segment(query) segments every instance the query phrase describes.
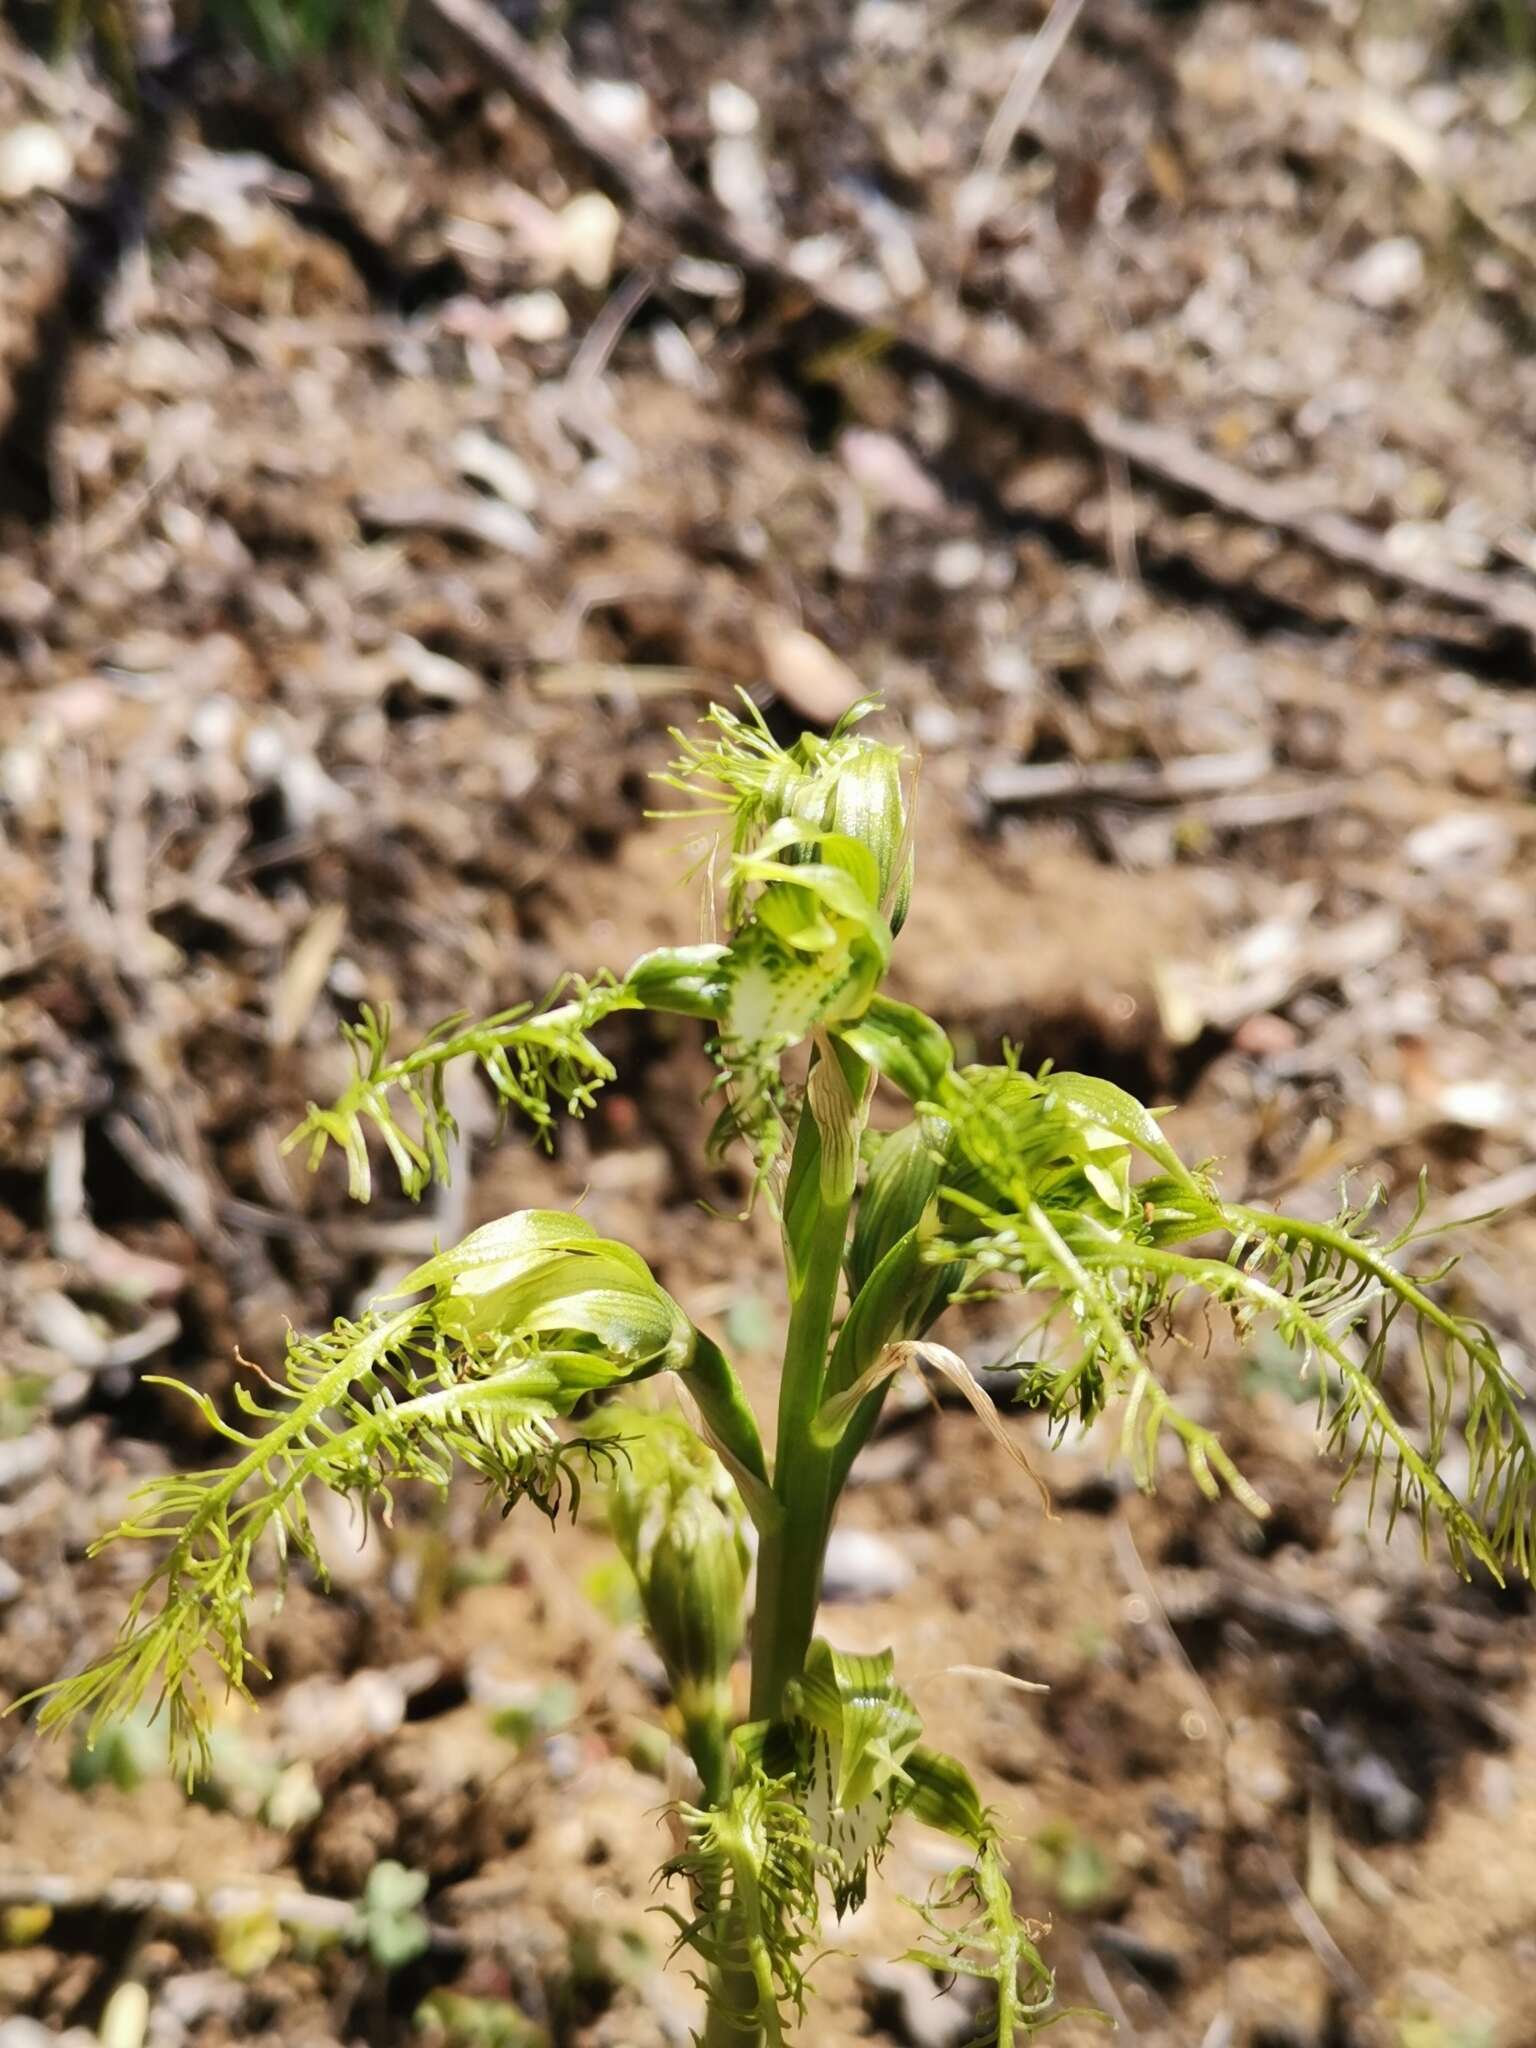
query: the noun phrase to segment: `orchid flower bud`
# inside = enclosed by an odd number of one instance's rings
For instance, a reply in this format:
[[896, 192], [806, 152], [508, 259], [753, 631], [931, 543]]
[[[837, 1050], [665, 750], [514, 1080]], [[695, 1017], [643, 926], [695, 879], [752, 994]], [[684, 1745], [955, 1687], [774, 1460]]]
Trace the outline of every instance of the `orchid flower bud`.
[[[746, 716], [716, 705], [703, 722], [712, 731], [699, 739], [676, 733], [681, 755], [661, 781], [702, 801], [703, 808], [732, 819], [731, 845], [737, 856], [757, 851], [776, 826], [788, 820], [807, 828], [803, 860], [826, 859], [815, 842], [834, 834], [865, 847], [875, 861], [874, 905], [894, 933], [905, 919], [912, 869], [909, 803], [903, 783], [901, 750], [863, 736], [853, 728], [878, 705], [871, 697], [854, 706], [828, 737], [805, 733], [788, 749], [775, 740], [755, 705], [745, 699]], [[734, 877], [729, 908], [733, 925], [739, 923], [743, 902], [742, 877]]]
[[718, 1018], [726, 999], [721, 969], [728, 949], [715, 943], [694, 946], [658, 948], [638, 958], [629, 969], [624, 985], [647, 1011], [709, 1019]]
[[887, 918], [893, 935], [900, 931], [910, 902], [913, 862], [907, 794], [903, 786], [901, 750], [853, 735], [838, 744], [847, 749], [830, 781], [819, 818], [810, 821], [862, 844], [875, 857], [878, 873], [878, 903]]
[[437, 1327], [468, 1342], [501, 1341], [560, 1359], [562, 1380], [572, 1393], [687, 1365], [695, 1345], [692, 1325], [633, 1250], [601, 1236], [582, 1218], [557, 1211], [525, 1210], [491, 1222], [405, 1276], [395, 1292], [404, 1295], [429, 1287], [437, 1292]]
[[644, 1575], [642, 1595], [650, 1628], [665, 1662], [685, 1724], [729, 1717], [729, 1674], [742, 1643], [746, 1564], [741, 1534], [728, 1511], [703, 1487], [694, 1487], [674, 1501], [645, 1558], [637, 1562]]
[[610, 1408], [604, 1418], [617, 1456], [609, 1491], [609, 1514], [614, 1536], [635, 1578], [648, 1628], [666, 1668], [690, 1749], [712, 1796], [717, 1796], [726, 1766], [727, 1739], [731, 1718], [730, 1671], [744, 1641], [746, 1580], [750, 1562], [745, 1515], [737, 1492], [720, 1460], [679, 1418]]

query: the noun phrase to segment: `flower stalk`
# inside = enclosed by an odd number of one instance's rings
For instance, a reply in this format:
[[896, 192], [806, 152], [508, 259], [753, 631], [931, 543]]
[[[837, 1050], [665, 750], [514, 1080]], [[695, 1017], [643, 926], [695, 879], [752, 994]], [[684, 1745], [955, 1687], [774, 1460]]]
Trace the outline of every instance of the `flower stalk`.
[[[1181, 1160], [1147, 1107], [1099, 1077], [959, 1064], [940, 1024], [881, 992], [911, 884], [911, 806], [899, 752], [860, 731], [866, 704], [828, 736], [781, 747], [755, 712], [715, 708], [664, 779], [720, 821], [729, 847], [720, 942], [648, 953], [622, 978], [566, 979], [545, 1004], [442, 1025], [404, 1056], [392, 1053], [388, 1017], [366, 1009], [350, 1034], [357, 1072], [337, 1104], [313, 1107], [295, 1137], [318, 1167], [335, 1150], [366, 1200], [381, 1149], [407, 1197], [445, 1177], [454, 1149], [445, 1075], [457, 1061], [476, 1064], [502, 1106], [551, 1143], [561, 1115], [581, 1115], [614, 1072], [597, 1039], [609, 1016], [640, 1009], [700, 1020], [719, 1080], [718, 1145], [739, 1147], [756, 1193], [778, 1211], [788, 1315], [772, 1454], [728, 1356], [629, 1247], [604, 1239], [579, 1215], [520, 1210], [440, 1252], [361, 1318], [291, 1342], [280, 1370], [238, 1393], [238, 1424], [192, 1391], [206, 1423], [237, 1452], [229, 1466], [151, 1481], [108, 1541], [150, 1542], [158, 1553], [113, 1646], [45, 1691], [39, 1718], [50, 1727], [83, 1712], [95, 1732], [150, 1696], [166, 1709], [179, 1756], [195, 1771], [219, 1707], [202, 1680], [210, 1662], [233, 1692], [255, 1692], [264, 1677], [247, 1626], [258, 1581], [294, 1561], [324, 1580], [304, 1500], [318, 1486], [387, 1512], [406, 1483], [444, 1489], [465, 1468], [505, 1507], [527, 1499], [553, 1518], [595, 1481], [672, 1693], [671, 1723], [698, 1783], [676, 1816], [683, 1846], [664, 1867], [671, 1916], [706, 1993], [705, 2048], [779, 2048], [801, 2027], [823, 1918], [857, 1905], [902, 1814], [950, 1834], [961, 1858], [917, 1909], [915, 1960], [976, 1981], [991, 2000], [983, 2040], [1009, 2048], [1059, 2014], [1034, 1924], [1018, 1915], [996, 1828], [963, 1764], [930, 1749], [889, 1655], [852, 1657], [816, 1636], [826, 1549], [841, 1491], [902, 1367], [942, 1371], [1028, 1472], [1021, 1451], [964, 1358], [928, 1335], [939, 1315], [986, 1292], [1037, 1305], [1018, 1341], [1019, 1397], [1062, 1433], [1118, 1406], [1129, 1469], [1150, 1489], [1167, 1431], [1199, 1489], [1266, 1510], [1215, 1432], [1182, 1413], [1158, 1341], [1187, 1298], [1226, 1312], [1243, 1342], [1262, 1324], [1289, 1345], [1347, 1474], [1363, 1469], [1388, 1514], [1442, 1530], [1454, 1565], [1529, 1574], [1536, 1549], [1536, 1452], [1524, 1403], [1489, 1330], [1447, 1301], [1446, 1274], [1408, 1275], [1418, 1222], [1383, 1240], [1366, 1202], [1321, 1225], [1223, 1201], [1212, 1175]], [[878, 1086], [908, 1115], [903, 1127], [873, 1136], [868, 1108]], [[751, 1665], [744, 1717], [735, 1672], [750, 1623]]]

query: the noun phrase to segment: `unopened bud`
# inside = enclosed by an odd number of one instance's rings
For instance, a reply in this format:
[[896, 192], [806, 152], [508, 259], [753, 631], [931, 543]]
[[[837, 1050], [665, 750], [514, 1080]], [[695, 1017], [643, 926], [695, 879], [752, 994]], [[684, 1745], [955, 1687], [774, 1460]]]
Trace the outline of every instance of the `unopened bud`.
[[530, 1350], [592, 1354], [590, 1387], [684, 1365], [693, 1348], [693, 1327], [631, 1247], [600, 1237], [585, 1219], [560, 1212], [527, 1209], [489, 1223], [407, 1275], [396, 1287], [401, 1296], [429, 1287], [435, 1290], [437, 1327], [469, 1343], [524, 1342]]
[[710, 1019], [720, 1016], [729, 997], [722, 970], [727, 948], [714, 943], [694, 946], [659, 948], [636, 959], [625, 977], [625, 984], [646, 1010]]
[[745, 1549], [728, 1513], [702, 1487], [689, 1490], [673, 1505], [657, 1535], [642, 1573], [636, 1571], [649, 1626], [670, 1676], [685, 1720], [696, 1706], [714, 1709], [742, 1643], [744, 1630]]
[[734, 1486], [715, 1453], [676, 1416], [609, 1409], [608, 1418], [616, 1455], [609, 1491], [609, 1514], [614, 1536], [635, 1577], [647, 1625], [664, 1662], [686, 1724], [725, 1723], [730, 1670], [743, 1642], [745, 1588], [749, 1561], [744, 1512]]
[[905, 919], [911, 889], [912, 852], [899, 750], [871, 740], [849, 737], [836, 744], [846, 751], [824, 783], [819, 776], [806, 786], [820, 797], [820, 814], [805, 821], [856, 840], [874, 855], [879, 875], [879, 907], [888, 918], [893, 935]]

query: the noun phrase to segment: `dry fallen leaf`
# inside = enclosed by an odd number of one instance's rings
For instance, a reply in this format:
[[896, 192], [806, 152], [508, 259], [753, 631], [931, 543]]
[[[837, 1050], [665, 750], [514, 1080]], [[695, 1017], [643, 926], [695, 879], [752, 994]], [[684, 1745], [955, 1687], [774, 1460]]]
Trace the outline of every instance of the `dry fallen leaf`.
[[756, 620], [756, 632], [766, 678], [777, 695], [793, 710], [813, 724], [832, 726], [867, 692], [853, 670], [812, 634], [770, 613], [761, 613]]
[[273, 987], [270, 1006], [269, 1037], [273, 1047], [289, 1047], [296, 1042], [326, 981], [345, 930], [347, 914], [343, 903], [326, 903], [315, 913], [289, 953]]

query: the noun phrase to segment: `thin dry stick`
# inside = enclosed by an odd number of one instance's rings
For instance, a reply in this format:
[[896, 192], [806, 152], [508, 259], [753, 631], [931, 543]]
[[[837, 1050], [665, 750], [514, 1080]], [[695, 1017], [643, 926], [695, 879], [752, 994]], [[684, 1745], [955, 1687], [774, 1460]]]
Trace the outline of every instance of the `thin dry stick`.
[[1136, 509], [1127, 468], [1123, 458], [1106, 452], [1105, 463], [1109, 534], [1112, 558], [1116, 573], [1122, 583], [1129, 585], [1139, 583], [1140, 571], [1137, 547]]
[[1088, 1944], [1083, 1951], [1081, 1966], [1085, 1983], [1090, 1994], [1108, 2015], [1121, 2048], [1135, 2048], [1141, 2037], [1129, 2017], [1099, 1956], [1092, 1946]]
[[1458, 1228], [1493, 1214], [1503, 1215], [1536, 1199], [1536, 1162], [1529, 1161], [1504, 1173], [1474, 1184], [1436, 1206], [1427, 1216], [1424, 1237]]
[[958, 396], [1033, 427], [1052, 430], [1080, 449], [1122, 459], [1129, 475], [1246, 524], [1263, 526], [1340, 566], [1536, 640], [1536, 583], [1437, 563], [1399, 561], [1385, 537], [1348, 516], [1307, 502], [1309, 485], [1261, 479], [1209, 453], [1167, 427], [1119, 414], [1059, 363], [1034, 357], [1006, 371], [989, 368], [971, 351], [969, 334], [955, 344], [936, 331], [882, 317], [878, 323], [835, 283], [798, 276], [785, 244], [762, 228], [736, 222], [685, 179], [661, 146], [643, 154], [597, 119], [567, 71], [529, 48], [485, 0], [423, 0], [422, 19], [445, 43], [500, 86], [586, 161], [599, 182], [673, 240], [705, 246], [790, 304], [815, 310], [843, 332], [878, 338], [896, 369], [926, 373]]
[[988, 128], [976, 160], [976, 172], [994, 178], [1006, 160], [1020, 128], [1073, 31], [1085, 0], [1055, 0], [1041, 29], [1032, 38]]
[[612, 294], [580, 343], [565, 379], [565, 395], [568, 400], [583, 395], [601, 378], [622, 335], [653, 289], [654, 278], [644, 269], [631, 272]]

